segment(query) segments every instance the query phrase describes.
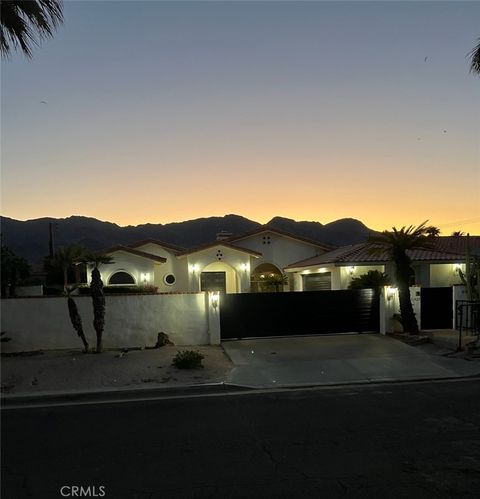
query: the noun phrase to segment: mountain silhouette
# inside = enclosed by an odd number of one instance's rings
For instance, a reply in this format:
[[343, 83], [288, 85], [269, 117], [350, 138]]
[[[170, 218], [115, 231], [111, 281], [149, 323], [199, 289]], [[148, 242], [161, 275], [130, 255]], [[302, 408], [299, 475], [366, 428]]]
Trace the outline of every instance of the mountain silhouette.
[[[19, 255], [33, 262], [39, 262], [49, 253], [49, 224], [53, 223], [55, 246], [78, 244], [94, 250], [120, 245], [126, 245], [144, 239], [155, 239], [186, 248], [214, 241], [218, 233], [222, 231], [239, 234], [251, 231], [261, 227], [260, 223], [235, 214], [231, 214], [221, 217], [210, 217], [165, 224], [146, 224], [122, 227], [113, 223], [82, 216], [73, 216], [61, 219], [44, 218], [22, 221], [0, 216], [1, 221], [2, 243]], [[301, 221], [280, 217], [274, 217], [265, 225], [331, 245], [346, 245], [365, 241], [372, 231], [361, 222], [352, 218], [338, 220], [324, 225], [318, 222]]]

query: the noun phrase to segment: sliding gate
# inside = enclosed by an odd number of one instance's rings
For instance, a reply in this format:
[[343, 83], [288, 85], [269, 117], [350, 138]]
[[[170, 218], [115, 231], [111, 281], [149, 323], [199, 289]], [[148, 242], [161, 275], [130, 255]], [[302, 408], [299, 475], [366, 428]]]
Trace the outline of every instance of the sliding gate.
[[221, 339], [254, 337], [308, 335], [368, 331], [379, 332], [379, 294], [371, 289], [356, 290], [262, 293], [226, 294], [221, 297], [220, 313]]

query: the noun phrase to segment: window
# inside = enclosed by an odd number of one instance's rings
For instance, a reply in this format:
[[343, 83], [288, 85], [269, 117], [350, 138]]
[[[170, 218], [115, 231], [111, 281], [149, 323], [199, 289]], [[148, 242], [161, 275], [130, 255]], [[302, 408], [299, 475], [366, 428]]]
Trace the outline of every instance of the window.
[[133, 277], [128, 273], [124, 271], [118, 271], [111, 275], [108, 282], [109, 285], [135, 285], [135, 281]]
[[224, 293], [226, 292], [226, 272], [201, 272], [201, 291], [218, 291]]
[[167, 274], [166, 276], [165, 274], [164, 280], [165, 284], [169, 285], [173, 285], [176, 281], [176, 279], [174, 275], [172, 274]]

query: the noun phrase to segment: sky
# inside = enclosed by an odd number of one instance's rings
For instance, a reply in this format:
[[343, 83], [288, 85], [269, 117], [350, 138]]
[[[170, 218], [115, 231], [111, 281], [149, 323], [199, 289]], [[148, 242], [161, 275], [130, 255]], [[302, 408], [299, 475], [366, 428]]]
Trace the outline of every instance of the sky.
[[263, 223], [275, 216], [326, 223], [344, 217], [358, 218], [371, 228], [381, 230], [428, 221], [447, 234], [457, 229], [480, 235], [480, 78], [469, 73], [468, 55], [480, 36], [480, 2], [362, 2], [252, 2], [68, 1], [64, 3], [65, 21], [54, 36], [34, 51], [33, 60], [15, 52], [1, 67], [2, 215], [18, 219], [83, 215], [126, 225], [170, 222], [235, 213]]

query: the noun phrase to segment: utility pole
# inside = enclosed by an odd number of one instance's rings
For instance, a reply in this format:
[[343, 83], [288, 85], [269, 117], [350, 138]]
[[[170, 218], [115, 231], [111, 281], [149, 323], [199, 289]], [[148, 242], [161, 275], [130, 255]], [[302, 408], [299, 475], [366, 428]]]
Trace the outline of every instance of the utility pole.
[[53, 222], [49, 222], [49, 259], [53, 259], [55, 254], [54, 239], [54, 231]]

